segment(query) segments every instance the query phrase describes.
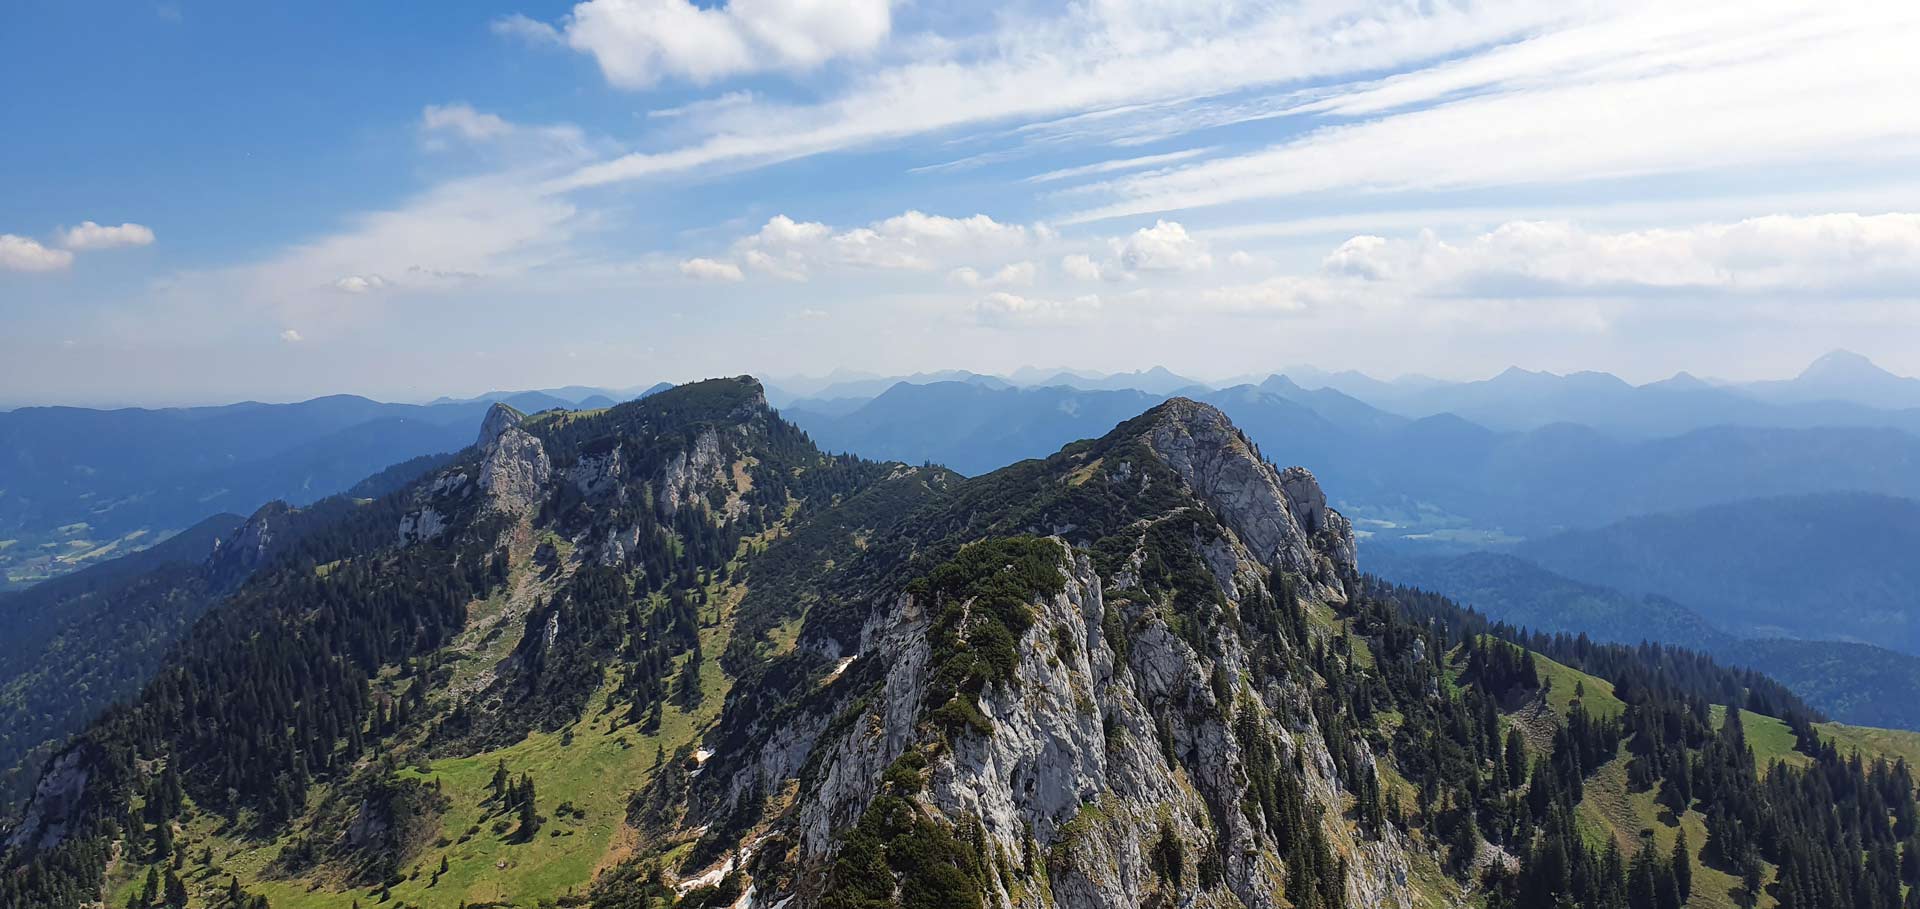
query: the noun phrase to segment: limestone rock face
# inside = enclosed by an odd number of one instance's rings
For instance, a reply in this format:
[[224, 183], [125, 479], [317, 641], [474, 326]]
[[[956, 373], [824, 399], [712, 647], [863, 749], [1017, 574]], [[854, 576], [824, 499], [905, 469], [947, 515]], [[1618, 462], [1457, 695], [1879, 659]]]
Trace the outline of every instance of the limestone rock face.
[[431, 505], [416, 512], [410, 513], [402, 517], [399, 529], [399, 536], [402, 543], [409, 543], [438, 537], [447, 528], [446, 519]]
[[660, 477], [657, 500], [662, 511], [669, 517], [703, 497], [706, 490], [725, 481], [724, 471], [727, 465], [718, 430], [709, 429], [700, 433], [689, 448], [678, 453], [665, 465]]
[[[547, 481], [552, 472], [552, 465], [541, 441], [520, 427], [517, 412], [497, 403], [483, 425], [493, 431], [490, 440], [487, 430], [482, 432], [484, 456], [480, 466], [478, 486], [486, 497], [485, 510], [521, 516], [538, 508]], [[508, 424], [502, 414], [512, 418], [512, 423]]]
[[91, 753], [85, 746], [69, 749], [58, 756], [38, 781], [25, 814], [6, 842], [7, 850], [54, 848], [67, 838], [70, 817], [86, 793], [87, 784], [92, 776], [89, 757]]
[[624, 482], [627, 475], [627, 464], [621, 447], [615, 443], [604, 448], [584, 452], [577, 462], [565, 470], [565, 480], [576, 488], [586, 499], [598, 501], [612, 494], [619, 494], [625, 490]]
[[[1145, 441], [1231, 527], [1259, 560], [1312, 579], [1337, 598], [1344, 599], [1342, 577], [1356, 571], [1350, 523], [1327, 506], [1325, 495], [1310, 472], [1297, 466], [1279, 474], [1259, 458], [1248, 441], [1218, 409], [1178, 397], [1160, 406]], [[1315, 551], [1315, 537], [1324, 532], [1330, 534], [1322, 551]]]
[[[1245, 724], [1258, 728], [1313, 803], [1330, 807], [1318, 820], [1327, 841], [1345, 862], [1348, 905], [1370, 909], [1407, 909], [1411, 904], [1409, 844], [1393, 829], [1365, 838], [1340, 814], [1347, 793], [1314, 715], [1312, 677], [1276, 678], [1254, 688], [1250, 644], [1232, 621], [1212, 622], [1199, 641], [1175, 631], [1163, 606], [1118, 591], [1138, 590], [1142, 551], [1105, 578], [1089, 554], [1058, 541], [1063, 590], [1029, 602], [1034, 621], [1017, 643], [1020, 657], [1011, 682], [989, 684], [977, 701], [989, 732], [932, 730], [928, 724], [932, 618], [918, 598], [897, 592], [875, 601], [856, 642], [803, 633], [799, 646], [841, 662], [809, 710], [786, 714], [743, 754], [719, 755], [704, 768], [688, 824], [720, 823], [744, 798], [791, 799], [779, 826], [792, 836], [802, 872], [788, 893], [756, 881], [758, 899], [795, 909], [816, 905], [835, 855], [882, 785], [883, 774], [910, 748], [928, 756], [924, 790], [915, 798], [932, 818], [978, 819], [981, 854], [1044, 865], [1044, 878], [1008, 872], [1004, 864], [984, 875], [987, 905], [1006, 907], [1235, 906], [1274, 909], [1284, 906], [1285, 863], [1254, 795]], [[1196, 546], [1225, 599], [1225, 615], [1270, 599], [1276, 571], [1307, 579], [1308, 597], [1337, 600], [1353, 568], [1352, 532], [1306, 470], [1275, 471], [1213, 408], [1177, 400], [1145, 427], [1145, 444], [1225, 526], [1224, 536]], [[1189, 892], [1170, 894], [1151, 857], [1165, 835], [1181, 841]], [[1107, 482], [1130, 486], [1149, 481], [1139, 463], [1108, 463]], [[1201, 855], [1217, 856], [1214, 883], [1199, 889]], [[1362, 741], [1360, 761], [1374, 760]]]
[[[988, 853], [1042, 855], [1051, 892], [1038, 893], [995, 875], [988, 883], [993, 906], [1119, 907], [1148, 905], [1160, 883], [1149, 861], [1155, 843], [1168, 828], [1187, 846], [1186, 880], [1198, 880], [1197, 855], [1205, 848], [1223, 857], [1221, 893], [1197, 904], [1279, 908], [1286, 875], [1259, 818], [1244, 813], [1250, 801], [1246, 757], [1230, 724], [1231, 708], [1217, 702], [1210, 681], [1217, 666], [1232, 675], [1245, 670], [1248, 656], [1234, 632], [1221, 629], [1204, 656], [1147, 611], [1126, 615], [1131, 637], [1124, 643], [1109, 640], [1104, 582], [1086, 555], [1062, 550], [1066, 589], [1032, 603], [1038, 619], [1023, 639], [1015, 684], [991, 686], [979, 702], [993, 732], [960, 734], [933, 763], [923, 799], [939, 817], [978, 817]], [[829, 865], [842, 835], [858, 821], [890, 764], [927, 735], [922, 721], [929, 680], [927, 618], [910, 597], [902, 597], [868, 625], [860, 658], [889, 666], [880, 688], [861, 704], [849, 685], [844, 704], [859, 711], [850, 723], [786, 722], [733, 777], [729, 803], [757, 787], [770, 798], [811, 763], [820, 768], [818, 781], [792, 810], [802, 865]], [[1247, 703], [1289, 756], [1297, 754], [1307, 793], [1323, 805], [1338, 805], [1344, 794], [1330, 753], [1316, 731], [1305, 687], [1289, 686], [1264, 692], [1260, 704]], [[1353, 907], [1410, 907], [1406, 845], [1394, 837], [1368, 842], [1348, 831], [1336, 810], [1321, 821], [1328, 838], [1349, 860], [1348, 896]], [[1243, 546], [1237, 548], [1233, 569], [1239, 588], [1251, 594], [1264, 583]], [[1289, 727], [1278, 722], [1280, 709], [1309, 719]], [[818, 894], [802, 893], [795, 905], [811, 905]]]
[[475, 444], [483, 449], [489, 446], [508, 428], [518, 426], [524, 418], [523, 414], [513, 407], [500, 403], [493, 403], [484, 418]]

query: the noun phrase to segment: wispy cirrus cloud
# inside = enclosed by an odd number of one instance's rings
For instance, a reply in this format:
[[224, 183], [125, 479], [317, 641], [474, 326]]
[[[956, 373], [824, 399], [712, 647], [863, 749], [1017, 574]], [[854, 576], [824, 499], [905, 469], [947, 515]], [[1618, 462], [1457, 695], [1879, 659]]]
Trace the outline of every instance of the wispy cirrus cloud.
[[1257, 88], [1401, 67], [1516, 38], [1572, 17], [1567, 11], [1536, 4], [1494, 3], [1470, 10], [1449, 5], [1381, 7], [1352, 0], [1299, 7], [1278, 5], [1234, 7], [1212, 4], [1173, 5], [1127, 2], [1072, 5], [1053, 17], [1008, 13], [991, 33], [969, 40], [924, 43], [909, 61], [885, 64], [857, 73], [844, 89], [808, 105], [763, 101], [716, 110], [699, 122], [700, 136], [690, 143], [655, 151], [639, 151], [587, 166], [555, 183], [555, 189], [572, 190], [715, 166], [753, 166], [938, 132], [1099, 112], [1115, 117], [1141, 105], [1205, 98]]
[[1337, 191], [1386, 193], [1525, 186], [1800, 165], [1886, 167], [1920, 154], [1920, 108], [1885, 88], [1914, 78], [1909, 49], [1920, 36], [1920, 8], [1895, 2], [1812, 9], [1786, 3], [1708, 4], [1675, 7], [1622, 4], [1619, 14], [1342, 91], [1298, 109], [1324, 127], [1253, 152], [1111, 180], [1095, 188], [1113, 200], [1066, 215], [1066, 224]]

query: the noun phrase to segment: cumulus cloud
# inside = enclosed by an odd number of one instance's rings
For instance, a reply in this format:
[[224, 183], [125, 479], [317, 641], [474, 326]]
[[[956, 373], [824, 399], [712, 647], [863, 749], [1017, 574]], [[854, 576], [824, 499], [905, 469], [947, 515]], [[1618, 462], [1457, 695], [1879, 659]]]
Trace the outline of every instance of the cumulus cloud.
[[1248, 315], [1280, 315], [1304, 312], [1316, 308], [1354, 303], [1353, 289], [1312, 276], [1282, 276], [1250, 284], [1228, 285], [1204, 290], [1198, 296], [1201, 305], [1211, 310]]
[[710, 281], [733, 282], [741, 281], [744, 277], [741, 267], [735, 264], [702, 257], [696, 257], [680, 262], [679, 269], [682, 275], [693, 279]]
[[385, 289], [392, 285], [383, 277], [376, 274], [367, 275], [351, 275], [339, 278], [332, 283], [333, 288], [341, 292], [358, 295]]
[[0, 268], [16, 271], [35, 272], [63, 269], [70, 265], [73, 259], [73, 253], [64, 249], [49, 248], [30, 238], [12, 234], [0, 234]]
[[558, 27], [517, 15], [494, 21], [494, 32], [539, 42], [559, 41], [594, 58], [608, 82], [622, 88], [642, 89], [668, 78], [682, 78], [698, 83], [767, 70], [805, 70], [840, 56], [863, 53], [877, 47], [891, 32], [891, 0], [736, 0], [721, 6], [698, 6], [688, 0], [589, 0], [577, 4]]
[[1062, 321], [1088, 317], [1098, 311], [1103, 303], [1097, 295], [1087, 295], [1071, 298], [1046, 298], [1026, 296], [997, 290], [974, 302], [971, 311], [984, 324], [1006, 326], [1019, 323]]
[[61, 232], [61, 245], [71, 250], [82, 251], [96, 250], [130, 246], [146, 246], [154, 242], [155, 236], [152, 230], [140, 224], [126, 223], [116, 226], [104, 226], [90, 220]]
[[[1005, 224], [981, 213], [959, 219], [912, 210], [862, 227], [837, 229], [820, 222], [797, 221], [786, 215], [774, 215], [758, 232], [735, 242], [735, 250], [748, 268], [787, 280], [804, 280], [814, 267], [831, 265], [898, 270], [932, 270], [955, 260], [983, 256], [1006, 256], [1026, 248], [1041, 231], [1020, 225]], [[1016, 267], [1004, 277], [1016, 281], [1023, 271]], [[1033, 267], [1027, 262], [1029, 277]]]
[[1158, 220], [1153, 227], [1139, 229], [1124, 239], [1114, 241], [1115, 252], [1120, 265], [1130, 271], [1188, 271], [1209, 268], [1212, 264], [1212, 258], [1203, 242], [1191, 236], [1179, 222]]
[[289, 343], [298, 343], [304, 340], [301, 334], [296, 329], [286, 329], [281, 332], [279, 337], [282, 342]]
[[1070, 276], [1082, 280], [1100, 280], [1106, 276], [1102, 266], [1089, 255], [1082, 253], [1066, 255], [1061, 260], [1061, 269]]
[[1037, 266], [1028, 260], [1009, 264], [990, 274], [983, 274], [973, 267], [965, 266], [953, 270], [949, 275], [954, 281], [970, 288], [1023, 287], [1033, 285], [1037, 274]]

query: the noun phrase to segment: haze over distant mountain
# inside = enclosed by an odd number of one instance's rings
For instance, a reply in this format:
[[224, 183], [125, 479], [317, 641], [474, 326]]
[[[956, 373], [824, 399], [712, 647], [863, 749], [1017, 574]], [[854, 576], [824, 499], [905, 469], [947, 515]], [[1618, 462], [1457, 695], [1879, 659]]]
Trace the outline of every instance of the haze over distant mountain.
[[147, 545], [220, 511], [247, 513], [274, 499], [302, 505], [343, 490], [388, 466], [430, 453], [455, 451], [467, 444], [487, 409], [497, 400], [527, 411], [605, 406], [602, 390], [574, 387], [540, 392], [502, 392], [471, 399], [423, 405], [387, 403], [341, 394], [290, 404], [244, 403], [214, 407], [100, 410], [68, 407], [30, 407], [0, 414], [0, 579], [19, 584], [57, 575]]
[[16, 802], [30, 785], [48, 753], [107, 706], [136, 692], [167, 652], [204, 613], [263, 566], [296, 550], [309, 533], [369, 507], [367, 501], [384, 496], [443, 464], [446, 456], [426, 456], [402, 463], [360, 480], [343, 493], [301, 509], [271, 502], [246, 519], [234, 514], [216, 514], [148, 549], [101, 562], [0, 599], [0, 690], [0, 801]]
[[1633, 594], [1609, 587], [1575, 581], [1510, 554], [1477, 551], [1455, 556], [1420, 556], [1416, 548], [1402, 547], [1367, 547], [1368, 570], [1390, 580], [1443, 594], [1494, 619], [1538, 632], [1584, 634], [1598, 641], [1634, 644], [1649, 641], [1706, 651], [1727, 662], [1764, 671], [1834, 718], [1848, 723], [1920, 730], [1920, 657], [1866, 643], [1743, 636], [1730, 633], [1681, 603], [1660, 594]]
[[990, 388], [1062, 386], [1084, 390], [1138, 390], [1153, 394], [1200, 393], [1243, 385], [1259, 385], [1278, 378], [1309, 391], [1332, 390], [1397, 416], [1416, 418], [1451, 414], [1499, 431], [1529, 431], [1565, 422], [1624, 437], [1653, 438], [1721, 426], [1764, 428], [1870, 427], [1920, 432], [1920, 380], [1891, 375], [1858, 355], [1838, 350], [1817, 360], [1796, 378], [1743, 384], [1706, 381], [1684, 371], [1662, 380], [1635, 385], [1606, 372], [1583, 371], [1563, 375], [1511, 367], [1486, 380], [1448, 381], [1413, 374], [1385, 382], [1356, 371], [1331, 371], [1300, 365], [1212, 384], [1182, 376], [1161, 367], [1112, 374], [1027, 367], [1000, 377], [959, 370], [892, 376], [841, 373], [821, 379], [794, 379], [788, 389], [770, 388], [769, 397], [776, 406], [841, 417], [899, 382], [916, 385], [957, 380]]
[[[1888, 380], [1878, 385], [1833, 375], [1848, 369], [1820, 365], [1839, 357], [1843, 363], [1865, 364], [1864, 358], [1837, 354], [1828, 356], [1807, 371], [1818, 380], [1810, 385], [1799, 379], [1745, 386], [1713, 385], [1683, 372], [1668, 379], [1636, 386], [1605, 372], [1579, 372], [1563, 375], [1511, 368], [1492, 378], [1473, 382], [1403, 385], [1345, 379], [1337, 387], [1383, 409], [1414, 417], [1451, 413], [1495, 429], [1524, 431], [1559, 423], [1579, 424], [1611, 433], [1643, 437], [1673, 435], [1714, 426], [1809, 428], [1828, 426], [1890, 427], [1920, 432], [1920, 394], [1908, 401], [1902, 394], [1906, 382], [1920, 388], [1920, 380], [1900, 379], [1866, 364], [1865, 369]], [[1290, 377], [1311, 388], [1316, 381]]]
[[1856, 493], [1828, 493], [1748, 500], [1692, 510], [1645, 515], [1596, 529], [1546, 537], [1520, 544], [1517, 553], [1563, 575], [1639, 595], [1658, 594], [1683, 602], [1720, 627], [1744, 635], [1854, 640], [1920, 655], [1920, 501]]
[[1899, 376], [1879, 367], [1866, 357], [1846, 350], [1836, 350], [1817, 359], [1794, 379], [1754, 382], [1743, 386], [1744, 390], [1763, 399], [1786, 402], [1844, 401], [1891, 409], [1920, 408], [1920, 378]]
[[[1770, 495], [1855, 490], [1920, 497], [1920, 437], [1895, 430], [1864, 428], [1797, 429], [1716, 427], [1653, 439], [1622, 438], [1587, 427], [1559, 423], [1524, 432], [1497, 432], [1449, 413], [1410, 420], [1330, 389], [1309, 389], [1278, 379], [1194, 395], [1225, 410], [1272, 458], [1307, 465], [1326, 476], [1363, 529], [1376, 535], [1474, 542], [1533, 536], [1570, 528], [1600, 526], [1630, 516]], [[1044, 453], [1125, 410], [1159, 398], [1143, 392], [987, 388], [956, 383], [900, 384], [870, 403], [837, 414], [792, 410], [787, 415], [828, 449], [944, 464], [971, 475]]]
[[1090, 376], [1068, 371], [1063, 371], [1030, 383], [1037, 386], [1061, 386], [1095, 391], [1135, 390], [1164, 395], [1185, 389], [1208, 388], [1206, 383], [1178, 375], [1161, 366], [1155, 366], [1144, 370], [1098, 376]]

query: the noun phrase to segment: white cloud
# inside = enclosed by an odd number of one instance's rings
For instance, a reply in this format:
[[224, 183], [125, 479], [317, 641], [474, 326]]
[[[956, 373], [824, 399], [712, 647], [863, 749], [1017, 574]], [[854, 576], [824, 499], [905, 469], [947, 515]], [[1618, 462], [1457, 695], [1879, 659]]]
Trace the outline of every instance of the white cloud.
[[335, 280], [331, 285], [337, 290], [351, 294], [363, 294], [385, 289], [390, 286], [390, 282], [378, 274], [371, 275], [349, 275]]
[[515, 13], [490, 22], [490, 29], [496, 35], [520, 39], [536, 45], [564, 45], [564, 39], [559, 30], [551, 25], [531, 18], [523, 14]]
[[338, 230], [284, 249], [266, 259], [225, 268], [179, 273], [163, 282], [162, 292], [184, 305], [196, 300], [248, 301], [264, 307], [303, 307], [316, 314], [335, 312], [339, 294], [466, 291], [481, 283], [500, 284], [573, 255], [572, 241], [588, 217], [570, 203], [542, 195], [532, 188], [533, 178], [518, 172], [448, 180], [391, 208], [354, 215]]
[[1213, 151], [1210, 146], [1160, 154], [1102, 161], [1091, 164], [1049, 171], [1026, 178], [1028, 183], [1050, 182], [1165, 165], [1206, 155]]
[[1920, 276], [1920, 213], [1867, 215], [1840, 213], [1811, 216], [1766, 216], [1731, 223], [1599, 233], [1565, 221], [1512, 221], [1460, 243], [1449, 243], [1427, 233], [1408, 241], [1361, 235], [1346, 242], [1325, 260], [1325, 272], [1366, 281], [1398, 281], [1436, 292], [1525, 296], [1529, 292], [1620, 292], [1633, 289], [1681, 289], [1741, 292], [1818, 291], [1822, 292], [1905, 293]]
[[286, 329], [281, 332], [279, 337], [282, 342], [289, 343], [298, 343], [304, 340], [302, 336], [297, 330], [291, 329]]
[[806, 70], [839, 56], [869, 52], [888, 36], [891, 28], [890, 0], [735, 0], [722, 6], [702, 7], [685, 0], [590, 0], [577, 4], [558, 29], [520, 16], [496, 21], [495, 31], [543, 41], [555, 36], [576, 50], [592, 55], [610, 84], [629, 89], [646, 88], [665, 78], [683, 78], [699, 83], [766, 70]]
[[498, 115], [480, 112], [464, 102], [446, 105], [427, 105], [422, 112], [421, 126], [424, 130], [450, 132], [470, 141], [479, 141], [501, 137], [513, 133], [514, 127]]
[[912, 210], [862, 227], [837, 229], [823, 223], [797, 221], [785, 215], [775, 215], [759, 231], [736, 242], [734, 248], [749, 268], [789, 280], [805, 280], [812, 268], [829, 265], [896, 270], [926, 271], [954, 261], [985, 256], [1006, 256], [1027, 248], [1042, 230], [998, 222], [982, 213], [958, 219]]
[[1072, 277], [1083, 280], [1101, 280], [1105, 275], [1101, 266], [1089, 255], [1082, 253], [1066, 255], [1061, 260], [1061, 267], [1064, 272]]
[[744, 249], [741, 254], [743, 261], [753, 270], [783, 280], [799, 282], [807, 280], [808, 276], [803, 259], [797, 256], [789, 257], [785, 256], [778, 258], [761, 249]]
[[1033, 285], [1037, 274], [1037, 267], [1032, 261], [1021, 261], [1006, 265], [989, 275], [984, 275], [973, 267], [965, 266], [953, 270], [949, 275], [954, 281], [970, 288], [1024, 287]]
[[1892, 166], [1920, 151], [1920, 108], [1894, 87], [1912, 79], [1911, 48], [1920, 38], [1920, 6], [1899, 2], [1809, 6], [1785, 2], [1679, 4], [1626, 3], [1597, 8], [1591, 20], [1382, 81], [1329, 91], [1325, 98], [1297, 107], [1295, 115], [1325, 118], [1326, 126], [1263, 150], [1113, 180], [1101, 188], [1115, 200], [1071, 215], [1070, 223], [1333, 191], [1399, 192], [1518, 186], [1704, 172], [1720, 174], [1793, 164], [1823, 168]]
[[678, 267], [683, 276], [699, 280], [729, 282], [737, 282], [742, 280], [744, 276], [741, 267], [735, 264], [702, 257], [697, 257], [682, 261]]
[[89, 220], [62, 232], [61, 245], [72, 250], [87, 251], [129, 246], [146, 246], [154, 242], [155, 237], [153, 231], [145, 226], [133, 223], [126, 223], [116, 226], [104, 226]]
[[12, 234], [0, 234], [0, 267], [8, 270], [36, 272], [63, 269], [71, 264], [74, 255], [67, 250], [49, 248], [30, 238]]
[[1179, 222], [1158, 220], [1153, 227], [1139, 229], [1125, 239], [1113, 241], [1113, 247], [1120, 266], [1129, 271], [1188, 271], [1209, 268], [1212, 264], [1212, 258], [1203, 242], [1191, 236]]
[[1028, 297], [998, 290], [973, 303], [972, 311], [978, 320], [985, 324], [1007, 326], [1020, 323], [1065, 321], [1089, 317], [1101, 309], [1103, 301], [1096, 295], [1086, 295], [1065, 299]]
[[1354, 302], [1352, 297], [1335, 283], [1313, 277], [1282, 276], [1255, 283], [1206, 288], [1197, 297], [1204, 308], [1222, 312], [1249, 315], [1280, 315], [1306, 312], [1311, 309]]
[[420, 129], [431, 149], [447, 148], [446, 137], [454, 137], [473, 145], [489, 144], [532, 153], [537, 157], [557, 152], [579, 154], [585, 151], [586, 138], [582, 130], [573, 124], [529, 125], [515, 123], [496, 114], [479, 111], [464, 101], [443, 105], [428, 105], [422, 109]]
[[[981, 124], [1017, 122], [1079, 114], [1118, 120], [1229, 93], [1384, 70], [1451, 56], [1564, 22], [1570, 12], [1548, 4], [1505, 3], [1469, 10], [1449, 4], [1381, 4], [1355, 0], [1299, 5], [1117, 2], [1066, 4], [1058, 15], [1041, 18], [1015, 10], [995, 16], [996, 29], [969, 40], [922, 42], [900, 63], [867, 69], [815, 104], [799, 105], [773, 100], [731, 106], [700, 119], [697, 137], [678, 147], [630, 154], [583, 168], [555, 185], [573, 189], [718, 165], [751, 166]], [[644, 78], [652, 71], [643, 66], [630, 76]]]

